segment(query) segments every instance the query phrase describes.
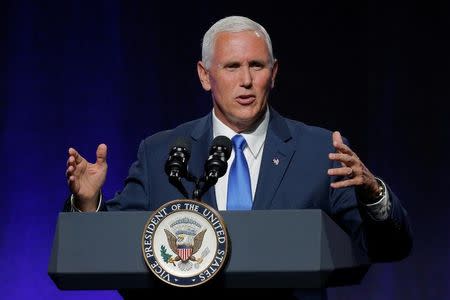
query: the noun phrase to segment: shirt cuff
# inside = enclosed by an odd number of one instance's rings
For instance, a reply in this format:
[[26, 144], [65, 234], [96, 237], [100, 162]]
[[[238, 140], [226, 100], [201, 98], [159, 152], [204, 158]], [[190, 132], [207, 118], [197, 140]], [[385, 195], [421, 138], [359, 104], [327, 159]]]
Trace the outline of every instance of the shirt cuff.
[[[74, 201], [74, 196], [72, 193], [70, 199], [71, 208], [71, 212], [83, 212], [75, 206]], [[97, 208], [95, 212], [98, 212], [101, 206], [102, 198], [102, 194], [100, 190], [99, 201]]]
[[377, 179], [383, 186], [385, 193], [383, 197], [378, 201], [374, 203], [364, 205], [366, 209], [367, 212], [372, 219], [376, 221], [385, 221], [389, 216], [391, 208], [391, 203], [388, 190], [387, 189], [385, 184], [381, 179], [377, 178]]

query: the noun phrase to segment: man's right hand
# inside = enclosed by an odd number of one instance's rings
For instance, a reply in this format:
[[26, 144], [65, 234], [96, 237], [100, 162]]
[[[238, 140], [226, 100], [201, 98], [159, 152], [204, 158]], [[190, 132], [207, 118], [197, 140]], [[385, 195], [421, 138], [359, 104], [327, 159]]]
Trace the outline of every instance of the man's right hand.
[[98, 203], [101, 188], [105, 182], [107, 171], [107, 164], [106, 160], [107, 152], [107, 146], [104, 144], [100, 144], [97, 149], [96, 154], [96, 161], [94, 164], [90, 163], [85, 159], [73, 148], [69, 148], [68, 152], [69, 156], [67, 162], [66, 176], [70, 190], [74, 197], [76, 207], [82, 211], [96, 211]]

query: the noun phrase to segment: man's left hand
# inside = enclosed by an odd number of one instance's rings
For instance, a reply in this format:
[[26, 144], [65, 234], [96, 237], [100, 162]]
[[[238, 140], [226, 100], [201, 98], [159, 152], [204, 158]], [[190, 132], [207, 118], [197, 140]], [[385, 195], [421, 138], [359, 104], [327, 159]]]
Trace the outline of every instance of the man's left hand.
[[340, 162], [343, 167], [328, 169], [328, 175], [333, 176], [343, 176], [342, 180], [330, 183], [332, 188], [342, 188], [351, 186], [355, 186], [358, 192], [359, 198], [365, 202], [374, 202], [370, 201], [377, 198], [380, 187], [375, 177], [367, 168], [353, 151], [345, 144], [343, 142], [341, 135], [338, 131], [334, 131], [332, 137], [333, 141], [333, 145], [336, 149], [336, 153], [329, 153], [329, 159], [331, 160]]

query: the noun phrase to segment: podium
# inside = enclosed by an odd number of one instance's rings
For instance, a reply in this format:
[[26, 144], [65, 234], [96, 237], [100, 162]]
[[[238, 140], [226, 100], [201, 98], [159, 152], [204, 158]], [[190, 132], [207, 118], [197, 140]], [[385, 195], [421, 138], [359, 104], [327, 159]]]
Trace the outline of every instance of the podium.
[[[352, 243], [350, 238], [327, 214], [320, 210], [259, 210], [255, 211], [226, 211], [220, 212], [226, 224], [231, 243], [228, 255], [228, 261], [221, 273], [212, 280], [220, 280], [223, 287], [265, 287], [314, 288], [358, 284], [366, 273], [370, 265], [369, 259], [361, 249]], [[141, 241], [145, 224], [152, 212], [133, 212], [63, 213], [59, 214], [48, 270], [48, 274], [60, 290], [109, 290], [136, 288], [152, 288], [161, 284], [146, 265], [142, 254]]]

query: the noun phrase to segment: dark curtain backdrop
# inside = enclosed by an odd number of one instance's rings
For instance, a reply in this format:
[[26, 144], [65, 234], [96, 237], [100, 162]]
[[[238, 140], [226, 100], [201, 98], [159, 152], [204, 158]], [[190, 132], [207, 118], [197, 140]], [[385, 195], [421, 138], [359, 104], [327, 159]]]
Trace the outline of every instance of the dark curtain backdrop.
[[246, 15], [263, 24], [271, 35], [280, 67], [279, 77], [270, 103], [284, 115], [311, 124], [341, 131], [373, 172], [386, 180], [401, 199], [410, 213], [414, 230], [414, 250], [410, 257], [400, 262], [373, 265], [361, 285], [329, 289], [330, 299], [450, 299], [450, 268], [449, 233], [450, 206], [448, 197], [449, 173], [449, 114], [446, 108], [450, 99], [449, 22], [450, 13], [448, 2], [420, 4], [373, 0], [364, 3], [356, 1], [303, 1], [293, 4], [227, 1], [92, 1], [35, 1], [18, 0], [0, 2], [0, 186], [1, 190], [0, 207], [0, 299], [75, 299], [120, 298], [114, 291], [59, 291], [47, 275], [47, 267], [58, 214], [68, 193], [64, 174], [68, 147], [75, 147], [90, 160], [94, 159], [96, 146], [103, 141], [109, 146], [109, 174], [104, 190], [108, 198], [121, 189], [129, 166], [135, 158], [140, 140], [156, 132], [204, 115], [212, 108], [210, 96], [201, 89], [196, 72], [196, 62], [200, 57], [202, 35], [215, 20], [230, 15]]

